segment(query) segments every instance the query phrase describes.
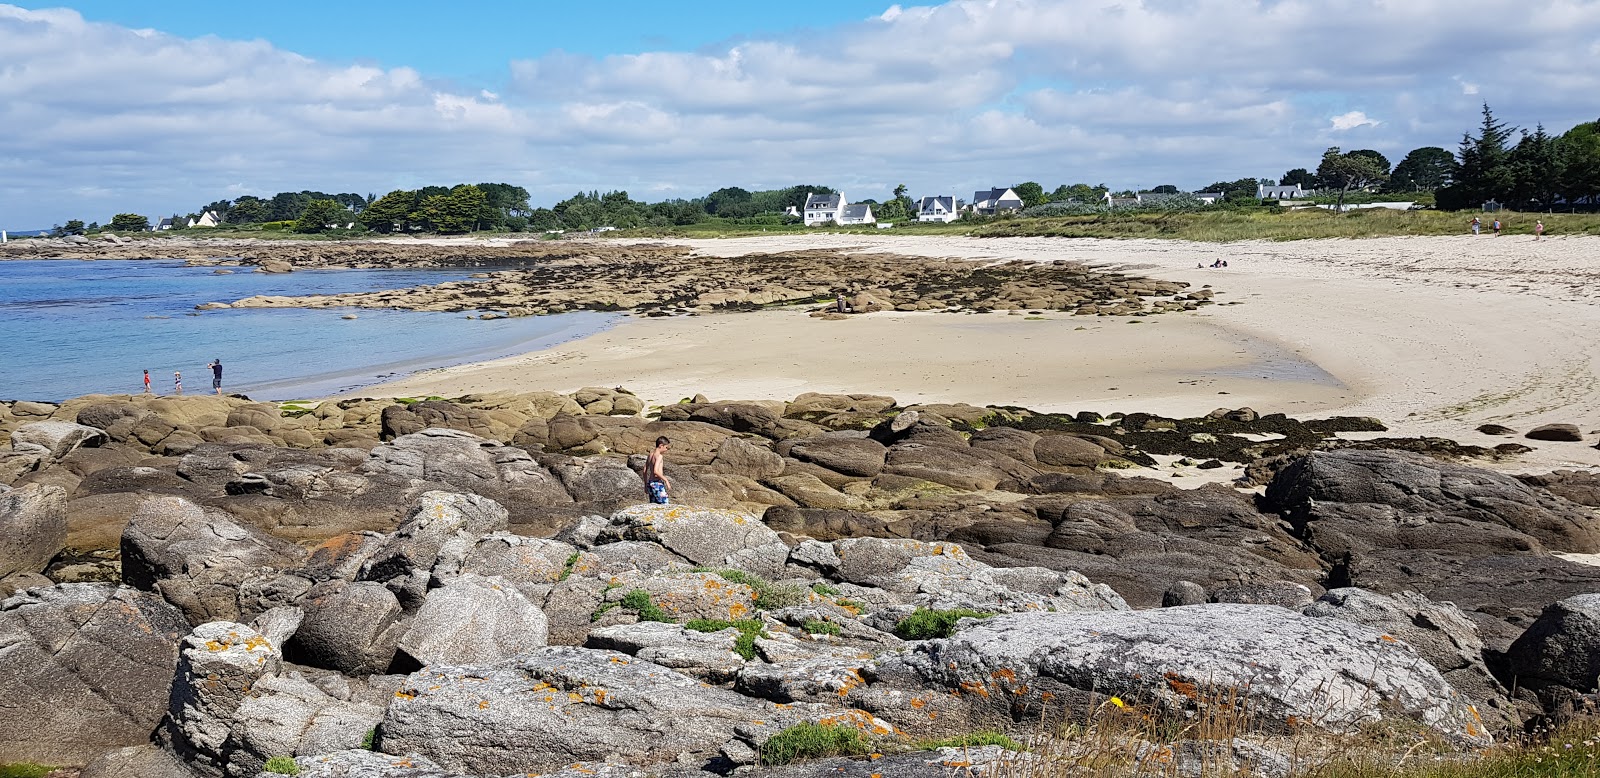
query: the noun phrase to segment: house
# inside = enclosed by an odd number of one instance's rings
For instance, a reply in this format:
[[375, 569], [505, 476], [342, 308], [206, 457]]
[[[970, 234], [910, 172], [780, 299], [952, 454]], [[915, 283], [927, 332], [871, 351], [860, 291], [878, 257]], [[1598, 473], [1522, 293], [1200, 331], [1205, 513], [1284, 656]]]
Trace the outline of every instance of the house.
[[979, 190], [974, 193], [972, 208], [975, 213], [982, 215], [995, 215], [1001, 213], [1020, 211], [1024, 205], [1020, 197], [1010, 188], [996, 188], [988, 190]]
[[957, 220], [963, 204], [952, 195], [946, 196], [925, 196], [918, 201], [916, 212], [918, 222], [939, 222], [948, 223]]
[[1143, 203], [1143, 199], [1139, 193], [1135, 193], [1132, 197], [1121, 197], [1115, 196], [1108, 191], [1103, 194], [1103, 200], [1107, 207], [1112, 208], [1121, 208], [1134, 207]]
[[1208, 205], [1213, 205], [1224, 200], [1226, 196], [1226, 192], [1194, 192], [1189, 195]]
[[174, 221], [171, 217], [167, 217], [161, 219], [151, 231], [164, 231], [174, 229]]
[[208, 210], [199, 217], [191, 226], [196, 227], [217, 227], [221, 225], [222, 221], [215, 212]]
[[782, 213], [786, 217], [800, 218], [802, 214], [799, 208], [791, 205], [786, 207]]
[[815, 226], [830, 223], [842, 223], [843, 212], [846, 202], [842, 192], [831, 194], [808, 194], [806, 199], [803, 217], [805, 226]]
[[839, 225], [873, 224], [876, 220], [872, 212], [870, 204], [845, 204], [838, 220]]
[[1257, 198], [1263, 200], [1290, 200], [1301, 199], [1312, 194], [1297, 184], [1291, 186], [1258, 184], [1257, 193]]

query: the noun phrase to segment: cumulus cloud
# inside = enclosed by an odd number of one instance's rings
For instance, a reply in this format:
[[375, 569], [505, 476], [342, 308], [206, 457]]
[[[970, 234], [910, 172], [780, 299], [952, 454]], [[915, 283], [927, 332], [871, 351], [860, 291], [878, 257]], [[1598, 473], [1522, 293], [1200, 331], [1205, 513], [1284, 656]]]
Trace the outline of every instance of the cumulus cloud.
[[1368, 117], [1363, 111], [1351, 111], [1331, 118], [1330, 123], [1331, 129], [1336, 132], [1342, 132], [1362, 127], [1378, 127], [1382, 122]]
[[189, 38], [86, 21], [76, 12], [0, 6], [0, 215], [9, 227], [34, 227], [75, 218], [106, 220], [114, 211], [189, 212], [218, 197], [306, 188], [366, 192], [431, 183], [503, 179], [526, 186], [545, 204], [582, 189], [624, 188], [648, 197], [695, 196], [728, 184], [756, 188], [812, 181], [844, 187], [854, 195], [882, 197], [893, 183], [908, 183], [914, 193], [958, 192], [1023, 181], [1196, 186], [1314, 164], [1322, 149], [1359, 130], [1364, 144], [1397, 158], [1418, 145], [1449, 145], [1476, 122], [1481, 99], [1510, 122], [1561, 129], [1594, 116], [1570, 96], [1600, 92], [1600, 75], [1580, 53], [1600, 48], [1600, 0], [1276, 0], [1122, 0], [1089, 4], [1056, 0], [954, 0], [939, 5], [893, 5], [869, 19], [821, 30], [742, 39], [689, 52], [643, 51], [600, 57], [554, 52], [508, 63], [495, 83], [453, 85], [414, 68], [323, 63], [264, 41]]

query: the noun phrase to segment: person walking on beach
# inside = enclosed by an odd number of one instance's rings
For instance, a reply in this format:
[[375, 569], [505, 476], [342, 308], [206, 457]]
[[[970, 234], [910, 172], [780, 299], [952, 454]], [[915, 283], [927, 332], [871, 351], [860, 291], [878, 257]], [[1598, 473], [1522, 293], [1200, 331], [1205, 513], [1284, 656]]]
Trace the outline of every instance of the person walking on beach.
[[222, 366], [220, 359], [216, 359], [207, 365], [213, 371], [213, 379], [212, 384], [216, 394], [222, 395]]
[[176, 395], [182, 395], [183, 391], [181, 371], [174, 371], [174, 390]]
[[1497, 238], [1501, 234], [1502, 224], [1500, 219], [1496, 218], [1492, 223], [1491, 227], [1494, 234]]
[[1470, 229], [1472, 234], [1476, 236], [1480, 234], [1481, 225], [1481, 221], [1479, 217], [1475, 216], [1470, 223]]
[[143, 370], [143, 393], [148, 394], [152, 394], [151, 380], [148, 369]]
[[1534, 232], [1535, 232], [1535, 241], [1541, 240], [1545, 229], [1541, 219], [1540, 221], [1536, 221]]
[[649, 492], [650, 502], [654, 504], [669, 504], [669, 494], [671, 487], [670, 479], [664, 475], [664, 456], [671, 446], [668, 437], [662, 436], [656, 439], [654, 448], [647, 457], [645, 462], [643, 476]]

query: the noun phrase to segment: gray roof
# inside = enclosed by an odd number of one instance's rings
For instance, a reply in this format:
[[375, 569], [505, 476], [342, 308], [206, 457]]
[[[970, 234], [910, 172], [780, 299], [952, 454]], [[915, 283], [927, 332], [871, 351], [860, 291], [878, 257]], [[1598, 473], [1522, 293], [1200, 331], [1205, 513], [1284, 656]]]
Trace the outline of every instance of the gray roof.
[[808, 195], [805, 207], [808, 209], [815, 207], [826, 208], [837, 208], [840, 203], [840, 195], [836, 193], [834, 194], [812, 194]]
[[1225, 197], [1225, 193], [1221, 192], [1196, 192], [1192, 196], [1199, 198], [1207, 198], [1222, 199]]
[[870, 204], [861, 203], [863, 204], [851, 204], [846, 206], [843, 212], [843, 218], [865, 218], [870, 212]]
[[918, 210], [924, 212], [932, 210], [936, 203], [942, 206], [946, 212], [953, 211], [955, 208], [953, 195], [949, 196], [925, 196], [919, 200]]

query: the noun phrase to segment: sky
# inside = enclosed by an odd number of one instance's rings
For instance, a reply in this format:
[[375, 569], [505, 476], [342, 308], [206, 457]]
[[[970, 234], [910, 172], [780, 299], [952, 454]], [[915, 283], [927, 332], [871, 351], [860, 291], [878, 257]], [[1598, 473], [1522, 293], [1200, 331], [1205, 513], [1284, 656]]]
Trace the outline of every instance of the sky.
[[0, 3], [0, 228], [35, 229], [76, 219], [105, 222], [116, 213], [193, 213], [214, 200], [305, 189], [366, 194], [436, 184], [501, 181], [526, 187], [535, 205], [549, 205], [578, 191], [623, 189], [642, 200], [700, 196], [724, 186], [764, 189], [807, 183], [841, 187], [851, 199], [883, 199], [902, 182], [913, 195], [956, 194], [1028, 181], [1196, 189], [1213, 182], [1314, 167], [1325, 147], [1377, 149], [1395, 162], [1418, 146], [1454, 147], [1487, 101], [1511, 125], [1560, 131], [1600, 116], [1600, 0], [960, 0], [925, 6], [842, 0], [806, 3], [694, 2], [435, 2], [235, 4], [88, 0], [75, 3]]

